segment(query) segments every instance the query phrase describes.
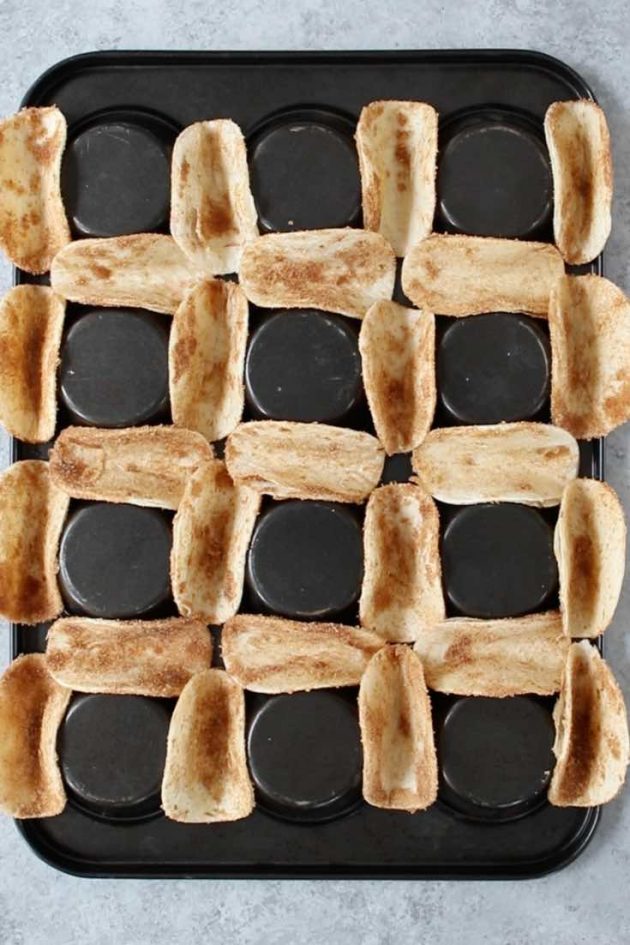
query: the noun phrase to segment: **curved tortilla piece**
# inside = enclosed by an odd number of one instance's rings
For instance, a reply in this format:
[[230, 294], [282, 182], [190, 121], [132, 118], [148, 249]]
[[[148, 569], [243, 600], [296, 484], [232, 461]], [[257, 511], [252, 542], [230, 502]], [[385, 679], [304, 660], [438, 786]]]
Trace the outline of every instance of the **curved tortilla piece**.
[[431, 313], [410, 309], [391, 301], [380, 301], [370, 308], [362, 324], [359, 339], [364, 386], [377, 435], [387, 454], [409, 452], [424, 439], [432, 423], [436, 404], [435, 345], [435, 318]]
[[626, 527], [623, 508], [614, 490], [607, 483], [586, 479], [578, 479], [566, 486], [563, 494], [554, 535], [554, 550], [558, 564], [561, 608], [565, 633], [573, 638], [596, 637], [603, 633], [611, 622], [620, 596], [625, 570], [626, 542]]
[[563, 260], [557, 249], [549, 244], [497, 238], [456, 235], [433, 235], [414, 246], [405, 258], [402, 269], [402, 289], [415, 305], [441, 315], [464, 316], [493, 312], [524, 312], [547, 318], [550, 293], [557, 280], [564, 274]]
[[395, 277], [395, 258], [392, 248], [380, 234], [349, 228], [340, 228], [264, 235], [248, 244], [243, 252], [239, 274], [239, 280], [249, 300], [260, 307], [283, 308], [314, 307], [324, 311], [343, 314], [361, 319], [374, 302], [392, 297]]
[[364, 573], [360, 601], [360, 623], [388, 641], [409, 642], [418, 639], [425, 629], [445, 618], [445, 606], [442, 588], [440, 555], [439, 516], [433, 499], [414, 484], [389, 484], [375, 490], [368, 499], [364, 525]]
[[547, 110], [544, 123], [545, 135], [551, 162], [554, 190], [554, 234], [555, 242], [566, 262], [572, 264], [584, 264], [593, 260], [602, 252], [611, 230], [611, 210], [613, 187], [613, 177], [610, 136], [604, 111], [594, 102], [587, 100], [554, 102]]
[[70, 498], [54, 484], [49, 473], [49, 463], [37, 460], [26, 460], [14, 464], [0, 474], [0, 616], [15, 623], [34, 624], [55, 618], [62, 609], [63, 604], [57, 583], [57, 556], [59, 540]]
[[238, 125], [230, 119], [195, 122], [183, 130], [175, 142], [172, 159], [170, 228], [173, 238], [199, 271], [209, 276], [237, 272], [244, 244], [258, 236], [256, 208], [250, 189], [245, 139]]
[[358, 685], [369, 660], [384, 644], [383, 639], [369, 631], [339, 624], [295, 621], [273, 616], [239, 614], [227, 621], [222, 632], [222, 654], [226, 669], [244, 688], [255, 692], [271, 694], [323, 688]]
[[10, 434], [24, 441], [32, 443], [46, 442], [54, 436], [57, 410], [56, 387], [57, 382], [56, 373], [65, 314], [65, 301], [45, 286], [21, 285], [10, 290], [0, 301], [0, 421]]
[[165, 815], [172, 820], [188, 823], [209, 823], [238, 820], [249, 815], [254, 808], [254, 796], [247, 766], [245, 747], [245, 707], [243, 690], [228, 674], [218, 669], [209, 669], [192, 677], [181, 693], [172, 716], [168, 734], [167, 753], [162, 788], [162, 802]]
[[316, 423], [302, 423], [283, 421], [253, 421], [240, 425], [227, 439], [225, 455], [228, 470], [233, 479], [261, 493], [280, 499], [294, 498], [357, 503], [363, 502], [379, 481], [384, 466], [384, 454], [377, 440], [368, 433]]
[[549, 311], [549, 323], [552, 357], [551, 402], [552, 421], [582, 440], [604, 436], [630, 418], [630, 300], [610, 281], [595, 275], [567, 276], [558, 281], [551, 295]]
[[362, 109], [356, 131], [356, 142], [361, 175], [364, 228], [383, 234], [399, 257], [404, 257], [414, 244], [431, 234], [436, 200], [436, 171], [438, 136], [438, 114], [430, 104], [414, 101], [374, 101]]
[[627, 716], [622, 693], [610, 669], [592, 644], [586, 641], [570, 645], [560, 696], [554, 710], [556, 738], [553, 750], [557, 760], [548, 792], [549, 803], [562, 807], [589, 807], [606, 803], [614, 798], [624, 784], [629, 756], [629, 742]]
[[21, 656], [11, 663], [0, 678], [0, 796], [0, 811], [19, 819], [54, 816], [63, 812], [66, 802], [66, 794], [57, 761], [56, 745], [58, 730], [73, 691], [59, 685], [48, 672], [45, 655], [38, 653]]
[[413, 468], [422, 487], [437, 499], [447, 504], [466, 505], [484, 502], [514, 502], [541, 507], [558, 506], [565, 485], [577, 477], [579, 464], [579, 448], [573, 437], [566, 431], [548, 424], [532, 422], [518, 422], [492, 425], [451, 427], [432, 430], [424, 441], [413, 453]]
[[142, 233], [108, 238], [84, 239], [73, 242], [55, 256], [51, 269], [51, 286], [56, 293], [71, 301], [98, 306], [124, 306], [137, 307], [164, 314], [173, 314], [186, 294], [202, 276], [169, 235]]
[[70, 617], [57, 620], [48, 631], [46, 658], [49, 671], [59, 684], [80, 692], [95, 693], [140, 695], [152, 697], [176, 697], [194, 674], [210, 667], [212, 656], [212, 638], [204, 622], [178, 618], [155, 620], [107, 620], [82, 617]]
[[212, 624], [221, 624], [236, 613], [241, 601], [247, 552], [260, 504], [260, 494], [248, 487], [232, 481], [222, 460], [201, 463], [189, 476], [183, 496], [173, 523], [173, 542], [171, 556], [171, 580], [173, 596], [180, 612], [185, 615], [199, 617]]
[[176, 425], [197, 431], [211, 441], [225, 438], [241, 420], [244, 403], [243, 371], [248, 329], [248, 305], [246, 297], [238, 285], [218, 280], [202, 281], [190, 291], [176, 311], [170, 333], [169, 348], [169, 375], [170, 399], [173, 421]]
[[359, 693], [359, 716], [363, 749], [363, 795], [366, 801], [376, 807], [414, 812], [429, 807], [437, 798], [438, 774], [431, 715], [431, 704], [425, 683], [422, 664], [417, 654], [403, 644], [383, 647], [371, 660], [362, 678]]
[[496, 697], [502, 698], [522, 694], [549, 695], [559, 691], [570, 640], [563, 632], [560, 614], [556, 610], [517, 618], [483, 620], [463, 617], [451, 618], [423, 630], [415, 645], [415, 650], [422, 660], [427, 684], [431, 690], [458, 695]]
[[146, 426], [126, 429], [107, 429], [80, 427], [68, 427], [59, 435], [50, 454], [50, 466], [52, 481], [69, 496], [76, 498], [176, 509], [180, 502], [191, 473], [198, 465], [212, 459], [214, 455], [211, 445], [198, 433], [170, 426]]
[[55, 255], [70, 241], [71, 237], [60, 191], [60, 167], [66, 141], [66, 121], [59, 108], [53, 107], [26, 108], [0, 122], [0, 246], [10, 261], [23, 270], [35, 274], [47, 272]]

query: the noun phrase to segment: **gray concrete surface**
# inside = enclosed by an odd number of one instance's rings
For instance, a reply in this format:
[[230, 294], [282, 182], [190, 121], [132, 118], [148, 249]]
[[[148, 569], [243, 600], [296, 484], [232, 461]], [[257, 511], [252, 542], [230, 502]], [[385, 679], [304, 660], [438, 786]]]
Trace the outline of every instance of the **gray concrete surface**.
[[[426, 945], [540, 945], [621, 945], [630, 941], [630, 794], [629, 789], [605, 810], [602, 825], [588, 851], [571, 867], [550, 878], [527, 883], [315, 882], [90, 881], [66, 877], [41, 864], [23, 843], [10, 820], [0, 819], [0, 945], [171, 945], [203, 943], [286, 945], [321, 943], [376, 945], [415, 943]], [[288, 5], [269, 0], [234, 0], [230, 3], [201, 0], [111, 0], [93, 5], [81, 0], [0, 0], [0, 115], [14, 112], [26, 88], [43, 70], [65, 56], [97, 48], [242, 49], [340, 49], [494, 47], [540, 49], [568, 61], [592, 84], [608, 115], [614, 142], [616, 193], [613, 235], [608, 248], [607, 274], [628, 291], [630, 286], [630, 15], [626, 0], [561, 0], [478, 0], [471, 2], [348, 0], [294, 0]], [[627, 579], [623, 600], [607, 637], [607, 655], [630, 698], [630, 637], [625, 630], [630, 614], [630, 583]], [[607, 475], [630, 510], [629, 433], [627, 426], [611, 436], [607, 445]], [[10, 286], [10, 270], [0, 266], [0, 289]], [[2, 659], [7, 659], [8, 644], [3, 630]], [[1, 458], [8, 459], [4, 440]]]

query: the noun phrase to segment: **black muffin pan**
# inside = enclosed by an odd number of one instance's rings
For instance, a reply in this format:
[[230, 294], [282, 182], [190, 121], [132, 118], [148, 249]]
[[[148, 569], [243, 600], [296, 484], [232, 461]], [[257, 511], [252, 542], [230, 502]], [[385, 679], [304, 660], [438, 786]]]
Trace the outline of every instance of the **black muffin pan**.
[[[553, 763], [553, 700], [526, 696], [503, 700], [432, 695], [436, 745], [440, 764], [439, 800], [427, 811], [413, 815], [370, 808], [361, 797], [362, 755], [355, 688], [269, 696], [246, 693], [246, 742], [257, 809], [242, 822], [187, 826], [167, 820], [160, 810], [160, 785], [172, 700], [75, 693], [59, 735], [59, 756], [69, 804], [59, 817], [23, 822], [19, 828], [37, 853], [59, 869], [90, 876], [331, 877], [527, 877], [562, 867], [582, 851], [597, 825], [598, 811], [552, 808], [545, 798]], [[504, 52], [286, 53], [93, 53], [58, 64], [35, 83], [24, 105], [58, 104], [68, 120], [68, 145], [62, 168], [62, 190], [75, 237], [109, 236], [143, 230], [168, 231], [169, 158], [179, 130], [197, 120], [227, 116], [240, 124], [247, 140], [252, 186], [262, 231], [361, 225], [360, 184], [353, 135], [362, 105], [377, 99], [417, 99], [432, 103], [440, 114], [436, 231], [552, 240], [551, 176], [541, 123], [553, 100], [592, 96], [582, 79], [563, 64], [535, 52]], [[264, 499], [248, 553], [242, 610], [356, 624], [363, 568], [361, 506]], [[264, 311], [252, 306], [245, 370], [246, 417], [318, 421], [374, 432], [363, 390], [357, 321], [313, 310]], [[115, 427], [170, 421], [167, 354], [170, 318], [146, 311], [69, 306], [59, 368], [59, 429], [72, 423]], [[557, 573], [551, 542], [557, 511], [484, 504], [467, 508], [440, 506], [444, 590], [448, 615], [498, 617], [538, 611], [558, 605]], [[172, 512], [94, 502], [72, 502], [61, 540], [60, 580], [67, 613], [132, 619], [175, 615], [168, 574]], [[549, 421], [549, 340], [545, 321], [518, 314], [493, 313], [464, 320], [437, 318], [436, 351], [438, 394], [435, 426], [526, 419]], [[13, 627], [13, 655], [45, 649], [47, 627]], [[382, 482], [406, 482], [412, 473], [408, 454], [387, 458]], [[602, 477], [602, 443], [582, 444], [582, 475]], [[47, 457], [49, 447], [14, 443], [14, 459]], [[19, 271], [16, 282], [34, 281]]]

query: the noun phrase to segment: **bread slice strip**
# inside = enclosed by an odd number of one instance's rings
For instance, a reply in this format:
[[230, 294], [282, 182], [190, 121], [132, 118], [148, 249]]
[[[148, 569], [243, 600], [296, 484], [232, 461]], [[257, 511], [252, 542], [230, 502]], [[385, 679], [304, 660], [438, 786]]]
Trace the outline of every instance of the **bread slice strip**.
[[546, 507], [559, 504], [564, 487], [577, 476], [579, 463], [578, 445], [569, 433], [553, 425], [531, 422], [518, 422], [479, 426], [468, 426], [434, 429], [413, 453], [413, 467], [422, 486], [437, 499], [448, 504], [465, 505], [483, 502], [516, 502], [531, 506]]
[[368, 433], [316, 423], [302, 423], [283, 421], [252, 421], [241, 425], [228, 437], [225, 453], [227, 468], [233, 479], [261, 493], [280, 499], [294, 498], [357, 503], [363, 502], [379, 481], [384, 463], [384, 454], [377, 440]]
[[240, 282], [249, 300], [259, 306], [277, 308], [313, 307], [362, 319], [370, 306], [379, 300], [392, 298], [395, 277], [395, 257], [391, 247], [381, 235], [352, 228], [340, 228], [264, 235], [248, 244], [243, 251], [239, 276]]
[[578, 479], [566, 486], [562, 498], [559, 515], [554, 535], [554, 549], [558, 565], [560, 589], [560, 603], [565, 634], [573, 638], [596, 637], [603, 633], [611, 622], [620, 596], [624, 576], [626, 545], [626, 527], [622, 505], [613, 489], [605, 483], [587, 479]]
[[582, 440], [604, 436], [630, 418], [630, 300], [614, 284], [597, 275], [582, 276], [565, 276], [557, 282], [550, 299], [549, 322], [552, 356], [551, 400], [552, 421]]
[[437, 798], [437, 762], [433, 734], [430, 699], [426, 688], [422, 664], [417, 654], [403, 644], [383, 647], [371, 660], [361, 680], [359, 695], [359, 717], [363, 747], [363, 795], [366, 801], [376, 807], [414, 812], [429, 807]]
[[73, 691], [58, 684], [49, 673], [45, 656], [39, 652], [18, 657], [0, 677], [0, 785], [0, 811], [13, 817], [22, 819], [54, 816], [62, 812], [66, 803], [66, 796], [57, 761], [56, 745], [58, 730]]
[[63, 606], [56, 578], [58, 568], [57, 557], [59, 539], [69, 504], [69, 497], [55, 485], [49, 474], [49, 463], [37, 460], [26, 460], [12, 465], [0, 475], [0, 615], [7, 620], [32, 625], [58, 616]]
[[592, 644], [585, 640], [570, 646], [559, 699], [554, 710], [556, 737], [553, 750], [557, 760], [547, 797], [552, 805], [563, 807], [590, 807], [605, 803], [614, 798], [624, 783], [629, 757], [629, 741], [627, 715], [622, 693], [609, 667]]
[[563, 260], [556, 248], [546, 243], [461, 235], [433, 235], [415, 245], [405, 258], [402, 270], [402, 286], [405, 293], [415, 305], [443, 315], [462, 316], [495, 312], [525, 312], [536, 316], [547, 317], [550, 293], [555, 283], [564, 273]]
[[404, 257], [415, 243], [429, 235], [432, 229], [436, 198], [435, 184], [438, 136], [438, 114], [430, 104], [413, 101], [374, 101], [362, 109], [356, 131], [356, 141], [361, 176], [364, 228], [381, 233], [391, 244], [397, 256]]
[[48, 271], [53, 258], [71, 239], [60, 190], [60, 170], [67, 132], [66, 121], [59, 108], [53, 107], [26, 108], [0, 122], [0, 247], [12, 263], [29, 273], [39, 274]]
[[611, 230], [611, 211], [613, 179], [610, 136], [604, 112], [595, 102], [587, 100], [554, 102], [547, 110], [544, 123], [545, 135], [551, 161], [554, 190], [554, 235], [556, 244], [565, 260], [571, 264], [584, 264], [590, 262], [602, 252]]
[[202, 277], [193, 263], [188, 259], [170, 236], [161, 234], [142, 233], [101, 239], [84, 239], [71, 243], [55, 256], [51, 269], [51, 285], [55, 292], [70, 301], [99, 306], [125, 306], [138, 307], [165, 314], [173, 314], [190, 288]]
[[59, 684], [80, 692], [140, 695], [155, 697], [176, 697], [194, 674], [210, 667], [212, 656], [212, 638], [204, 622], [179, 618], [127, 621], [72, 617], [58, 619], [49, 629], [46, 656], [49, 672]]
[[184, 129], [177, 138], [173, 151], [172, 164], [170, 229], [175, 240], [198, 270], [208, 275], [237, 272], [244, 244], [258, 236], [256, 207], [250, 190], [245, 141], [239, 125], [228, 119], [196, 122]]
[[145, 426], [126, 429], [111, 429], [68, 427], [59, 435], [50, 454], [50, 466], [52, 481], [70, 497], [173, 509], [178, 507], [191, 472], [201, 463], [213, 459], [213, 449], [199, 433], [170, 426]]
[[197, 431], [211, 441], [226, 437], [241, 420], [244, 402], [243, 370], [248, 328], [248, 305], [246, 297], [238, 285], [218, 280], [208, 280], [199, 283], [187, 294], [174, 316], [169, 343], [169, 375], [170, 397], [173, 420], [176, 425]]
[[410, 451], [424, 439], [433, 421], [436, 399], [435, 352], [435, 318], [431, 313], [410, 309], [391, 301], [382, 301], [374, 304], [369, 310], [362, 324], [359, 338], [364, 386], [377, 434], [388, 455]]
[[302, 622], [271, 616], [239, 614], [226, 622], [222, 632], [222, 653], [226, 669], [245, 689], [261, 693], [280, 693], [334, 687], [358, 685], [369, 660], [384, 644], [380, 637], [366, 630], [334, 623]]
[[65, 313], [65, 302], [46, 286], [21, 285], [9, 290], [0, 303], [0, 421], [11, 435], [30, 443], [45, 442], [53, 437], [56, 423], [56, 373]]
[[560, 614], [556, 610], [517, 618], [484, 620], [462, 617], [448, 619], [424, 629], [414, 646], [423, 663], [427, 684], [431, 690], [458, 695], [504, 697], [525, 694], [549, 695], [559, 691], [570, 640], [563, 632]]
[[389, 484], [373, 491], [367, 505], [364, 526], [364, 574], [360, 602], [360, 623], [389, 641], [406, 642], [416, 640], [425, 628], [445, 619], [445, 607], [442, 589], [439, 541], [439, 515], [433, 499], [414, 484]]
[[238, 820], [249, 815], [254, 808], [254, 797], [247, 767], [245, 748], [245, 709], [243, 689], [226, 673], [217, 669], [209, 669], [193, 676], [184, 688], [175, 707], [169, 728], [164, 776], [162, 786], [162, 805], [167, 818], [186, 823], [209, 823]]
[[199, 617], [212, 624], [220, 624], [237, 612], [242, 597], [246, 554], [260, 504], [260, 494], [246, 486], [232, 481], [222, 461], [213, 460], [201, 464], [189, 475], [183, 497], [173, 523], [173, 543], [171, 555], [171, 580], [174, 598], [180, 612], [185, 615]]

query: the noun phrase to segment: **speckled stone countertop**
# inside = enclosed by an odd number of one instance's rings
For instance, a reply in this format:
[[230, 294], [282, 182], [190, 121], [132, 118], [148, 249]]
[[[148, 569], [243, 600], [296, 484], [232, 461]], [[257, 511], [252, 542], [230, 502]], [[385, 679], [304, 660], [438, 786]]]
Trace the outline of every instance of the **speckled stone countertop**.
[[[242, 882], [80, 880], [59, 873], [41, 863], [23, 842], [10, 819], [0, 819], [0, 945], [207, 945], [211, 943], [287, 945], [333, 942], [342, 945], [420, 944], [425, 945], [582, 945], [621, 945], [630, 942], [630, 789], [626, 791], [605, 809], [599, 830], [587, 851], [572, 866], [549, 878], [527, 882], [246, 881]], [[77, 0], [0, 0], [0, 115], [14, 112], [28, 86], [42, 71], [64, 57], [93, 49], [243, 49], [534, 48], [564, 59], [589, 81], [608, 115], [614, 146], [616, 188], [613, 233], [607, 249], [607, 275], [626, 290], [630, 289], [630, 17], [627, 0], [560, 0], [478, 0], [474, 3], [439, 0], [395, 0], [390, 4], [368, 0], [296, 0], [286, 5], [275, 0], [234, 0], [230, 4], [203, 0], [107, 0], [93, 5]], [[614, 624], [607, 634], [607, 654], [630, 702], [630, 577]], [[611, 435], [606, 446], [607, 476], [630, 512], [629, 425]], [[0, 266], [1, 291], [10, 286], [10, 268]], [[7, 630], [0, 650], [3, 664], [8, 658]], [[8, 443], [2, 438], [0, 460], [8, 463]]]

